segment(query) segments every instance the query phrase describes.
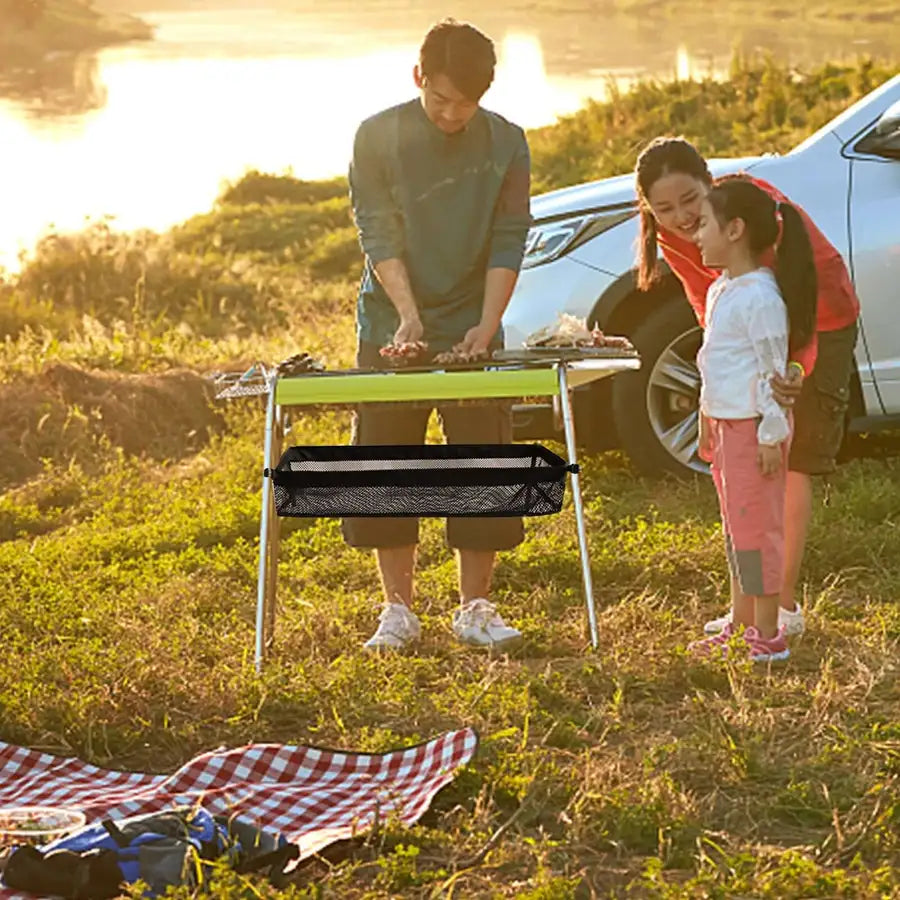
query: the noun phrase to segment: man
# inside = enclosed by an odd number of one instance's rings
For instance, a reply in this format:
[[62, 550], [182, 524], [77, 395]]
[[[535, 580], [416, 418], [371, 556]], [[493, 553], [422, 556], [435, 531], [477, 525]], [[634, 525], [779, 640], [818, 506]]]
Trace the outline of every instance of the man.
[[[350, 171], [351, 201], [366, 261], [357, 307], [359, 367], [381, 367], [380, 347], [390, 343], [426, 342], [429, 356], [451, 350], [474, 355], [501, 346], [500, 324], [516, 281], [529, 225], [529, 153], [523, 130], [478, 105], [493, 79], [496, 59], [492, 42], [471, 25], [446, 20], [434, 26], [425, 37], [413, 75], [420, 97], [364, 120], [357, 132]], [[496, 551], [514, 548], [524, 538], [521, 519], [453, 518], [447, 522], [447, 543], [458, 552], [460, 605], [453, 618], [453, 632], [465, 643], [495, 647], [509, 645], [522, 637], [502, 620], [488, 598]], [[399, 649], [420, 636], [419, 623], [411, 608], [418, 527], [416, 518], [345, 519], [343, 533], [350, 546], [375, 549], [386, 603], [377, 630], [365, 645], [374, 649]], [[362, 406], [353, 421], [355, 444], [423, 444], [431, 410], [401, 406], [374, 408]], [[452, 443], [508, 443], [512, 439], [509, 405], [439, 408], [445, 437]]]

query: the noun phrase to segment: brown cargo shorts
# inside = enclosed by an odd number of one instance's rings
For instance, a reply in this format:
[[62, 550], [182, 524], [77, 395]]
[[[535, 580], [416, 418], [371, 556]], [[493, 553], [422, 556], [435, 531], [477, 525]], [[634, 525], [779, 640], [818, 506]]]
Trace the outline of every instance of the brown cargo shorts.
[[818, 333], [818, 352], [815, 367], [805, 380], [800, 395], [794, 405], [794, 430], [788, 464], [788, 470], [811, 475], [828, 475], [836, 469], [836, 457], [842, 444], [849, 401], [849, 389], [859, 325], [855, 322], [849, 326], [838, 330]]
[[[354, 415], [352, 441], [353, 445], [424, 444], [432, 406], [403, 403], [361, 404]], [[449, 404], [436, 407], [447, 444], [507, 444], [512, 442], [511, 404], [491, 402], [483, 404]], [[524, 540], [523, 520], [517, 517], [453, 517], [446, 520], [447, 545], [456, 550], [499, 551], [512, 549]], [[359, 548], [389, 548], [418, 544], [418, 519], [413, 517], [346, 518], [342, 522], [342, 533], [347, 544]], [[358, 353], [358, 366], [377, 368], [382, 366], [377, 345], [361, 344]]]

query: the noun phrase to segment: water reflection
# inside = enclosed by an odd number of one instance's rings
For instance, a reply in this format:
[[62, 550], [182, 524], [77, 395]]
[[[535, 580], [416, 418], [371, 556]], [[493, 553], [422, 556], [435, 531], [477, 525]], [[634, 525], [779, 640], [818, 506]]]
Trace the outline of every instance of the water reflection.
[[104, 107], [107, 98], [105, 87], [101, 81], [99, 59], [93, 54], [66, 54], [51, 55], [37, 68], [8, 72], [0, 72], [0, 96], [15, 102], [23, 116], [34, 118], [52, 118], [81, 114]]
[[[175, 16], [170, 28], [159, 22], [157, 42], [111, 49], [70, 70], [70, 94], [78, 109], [94, 111], [75, 117], [49, 114], [50, 106], [0, 100], [0, 137], [6, 164], [0, 172], [0, 193], [17, 215], [0, 219], [0, 264], [13, 269], [18, 251], [32, 246], [47, 227], [68, 230], [84, 227], [86, 217], [112, 216], [117, 227], [162, 229], [210, 207], [225, 181], [236, 178], [249, 168], [278, 172], [289, 170], [305, 178], [328, 177], [345, 171], [357, 122], [385, 106], [413, 97], [412, 70], [418, 51], [417, 39], [381, 47], [340, 45], [340, 57], [317, 35], [318, 51], [300, 55], [283, 32], [268, 32], [281, 51], [259, 56], [222, 53], [228, 19], [216, 21], [204, 52], [200, 16]], [[514, 31], [498, 40], [499, 74], [484, 103], [525, 127], [539, 126], [581, 106], [586, 97], [603, 95], [608, 83], [609, 73], [550, 74], [537, 35]], [[183, 55], [186, 42], [193, 46], [193, 55]]]

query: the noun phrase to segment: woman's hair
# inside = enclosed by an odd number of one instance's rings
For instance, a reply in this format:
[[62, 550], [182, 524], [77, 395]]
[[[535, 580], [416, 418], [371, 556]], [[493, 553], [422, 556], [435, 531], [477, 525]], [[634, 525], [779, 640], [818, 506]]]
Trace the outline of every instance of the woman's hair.
[[433, 26], [427, 34], [420, 49], [419, 66], [422, 75], [429, 78], [444, 74], [463, 95], [473, 101], [479, 101], [493, 81], [496, 59], [493, 42], [474, 26], [451, 19], [445, 19]]
[[649, 193], [653, 185], [663, 176], [678, 173], [693, 177], [708, 185], [712, 183], [712, 177], [705, 160], [693, 145], [682, 137], [657, 137], [648, 144], [638, 156], [635, 172], [640, 214], [640, 233], [638, 249], [638, 285], [641, 290], [648, 290], [658, 276], [656, 223], [649, 204]]
[[[788, 313], [791, 349], [796, 349], [807, 345], [815, 332], [818, 286], [812, 246], [801, 215], [795, 207], [784, 201], [778, 203], [765, 191], [740, 175], [719, 179], [706, 197], [717, 219], [722, 226], [735, 219], [743, 220], [751, 252], [758, 255], [774, 245], [776, 250], [775, 276]], [[779, 213], [781, 220], [781, 232], [779, 236]]]

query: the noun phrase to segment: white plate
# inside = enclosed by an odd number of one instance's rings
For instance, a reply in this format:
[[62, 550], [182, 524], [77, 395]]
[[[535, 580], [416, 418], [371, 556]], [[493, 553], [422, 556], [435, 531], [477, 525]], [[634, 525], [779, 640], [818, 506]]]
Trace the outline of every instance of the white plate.
[[0, 808], [0, 838], [12, 838], [17, 840], [36, 839], [47, 839], [63, 835], [83, 827], [86, 823], [86, 816], [78, 810], [57, 807], [23, 806], [24, 807]]

